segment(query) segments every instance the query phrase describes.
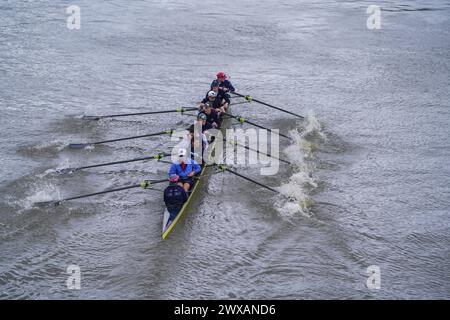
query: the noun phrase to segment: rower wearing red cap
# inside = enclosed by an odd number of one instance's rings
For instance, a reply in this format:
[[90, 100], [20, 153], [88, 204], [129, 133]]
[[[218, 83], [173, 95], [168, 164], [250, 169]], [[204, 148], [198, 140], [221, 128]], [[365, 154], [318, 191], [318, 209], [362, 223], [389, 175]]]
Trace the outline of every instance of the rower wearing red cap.
[[236, 90], [235, 89], [231, 83], [227, 78], [227, 75], [223, 72], [218, 72], [216, 75], [217, 78], [211, 83], [211, 89], [212, 91], [214, 87], [219, 87], [219, 93], [224, 93], [233, 92]]
[[233, 91], [234, 93], [235, 89], [231, 83], [227, 78], [227, 75], [223, 72], [218, 72], [216, 75], [217, 79], [212, 82], [211, 85], [211, 90], [217, 93], [217, 99], [222, 102], [221, 103], [221, 109], [226, 112], [230, 103], [230, 97], [228, 93]]

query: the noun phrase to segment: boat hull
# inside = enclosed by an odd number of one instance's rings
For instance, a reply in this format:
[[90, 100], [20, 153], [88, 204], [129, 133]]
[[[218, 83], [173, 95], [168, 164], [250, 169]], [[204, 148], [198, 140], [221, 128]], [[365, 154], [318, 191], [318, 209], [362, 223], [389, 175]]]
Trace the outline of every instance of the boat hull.
[[201, 179], [207, 171], [208, 167], [203, 167], [201, 172], [198, 176], [200, 179], [196, 179], [195, 183], [190, 192], [188, 200], [184, 203], [182, 207], [176, 216], [172, 221], [169, 221], [170, 217], [170, 213], [168, 212], [167, 207], [164, 211], [163, 217], [162, 232], [162, 238], [165, 239], [169, 235], [173, 228], [184, 214], [188, 208], [194, 197], [201, 183]]
[[[200, 174], [198, 175], [194, 185], [191, 190], [188, 199], [178, 213], [173, 221], [169, 221], [170, 214], [166, 208], [163, 213], [162, 234], [162, 238], [166, 239], [173, 229], [189, 208], [195, 197], [197, 193], [205, 175], [211, 167], [209, 166], [204, 166]], [[222, 120], [221, 129], [223, 135], [230, 120], [228, 117]], [[214, 150], [214, 145], [210, 145], [210, 150]]]

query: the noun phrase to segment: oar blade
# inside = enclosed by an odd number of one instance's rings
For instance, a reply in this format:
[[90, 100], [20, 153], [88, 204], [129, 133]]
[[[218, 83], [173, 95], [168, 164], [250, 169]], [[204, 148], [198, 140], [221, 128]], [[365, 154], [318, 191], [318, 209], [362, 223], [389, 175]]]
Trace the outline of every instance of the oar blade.
[[67, 146], [71, 149], [81, 149], [86, 148], [84, 147], [91, 145], [88, 143], [72, 143]]
[[55, 207], [60, 205], [61, 203], [61, 201], [55, 200], [57, 201], [53, 200], [51, 201], [35, 202], [34, 205], [35, 206], [39, 208], [45, 208], [54, 206]]
[[100, 116], [89, 116], [85, 115], [81, 118], [84, 120], [88, 120], [95, 121], [102, 119], [101, 118]]
[[64, 169], [60, 169], [56, 171], [57, 173], [62, 174], [68, 174], [72, 173], [78, 169], [74, 168], [62, 168]]

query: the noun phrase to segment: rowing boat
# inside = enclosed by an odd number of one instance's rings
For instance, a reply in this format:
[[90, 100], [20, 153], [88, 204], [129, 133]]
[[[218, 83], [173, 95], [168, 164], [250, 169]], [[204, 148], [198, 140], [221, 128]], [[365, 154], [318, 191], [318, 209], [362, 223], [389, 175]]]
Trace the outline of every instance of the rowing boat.
[[[57, 206], [67, 201], [80, 199], [138, 188], [154, 190], [153, 185], [167, 183], [167, 178], [162, 179], [147, 179], [137, 184], [133, 184], [86, 194], [78, 195], [60, 199], [47, 201], [33, 203], [39, 207]], [[166, 209], [163, 215], [163, 219], [162, 238], [165, 239], [188, 210], [192, 206], [193, 200], [199, 192], [201, 182], [205, 179], [210, 168], [215, 166], [205, 165], [199, 175], [195, 177], [194, 184], [189, 192], [188, 199], [183, 205], [173, 221], [169, 221], [169, 214]], [[130, 159], [80, 166], [82, 167], [65, 168], [55, 171], [61, 174], [72, 173], [80, 170], [122, 164], [132, 162], [154, 160], [159, 161], [163, 158], [172, 155], [167, 152], [162, 152], [153, 155]], [[127, 140], [166, 135], [173, 135], [174, 129], [170, 129], [148, 134], [128, 137], [121, 137], [113, 139], [84, 143], [72, 143], [67, 146], [73, 149], [81, 149], [90, 146]], [[83, 119], [96, 121], [105, 118], [174, 113], [179, 113], [193, 116], [184, 112], [197, 110], [197, 108], [178, 108], [173, 110], [150, 111], [146, 112], [91, 116], [84, 116]], [[265, 127], [248, 120], [243, 117], [225, 113], [222, 123], [221, 130], [223, 137], [223, 141], [227, 141], [225, 137], [225, 131], [231, 120], [236, 118], [241, 124], [244, 123], [272, 132], [270, 128]], [[282, 195], [279, 191], [240, 173], [233, 170], [222, 164], [217, 167], [222, 172], [227, 172], [261, 187], [274, 193]], [[252, 98], [251, 96], [232, 92], [234, 98], [238, 97], [245, 98], [246, 102], [256, 102], [263, 105], [295, 116], [302, 119], [302, 116], [289, 111]], [[247, 146], [237, 143], [237, 141], [229, 141], [234, 145], [241, 147], [278, 160], [288, 164], [292, 164], [286, 160]], [[208, 150], [207, 154], [211, 156], [214, 151], [215, 143], [219, 143], [220, 139], [215, 142], [212, 142]], [[280, 136], [291, 140], [293, 139], [280, 133], [276, 133]], [[244, 101], [234, 103], [234, 105], [245, 103]], [[291, 202], [293, 198], [283, 196]]]
[[[204, 165], [200, 173], [196, 176], [195, 181], [189, 192], [189, 196], [187, 201], [185, 202], [173, 221], [169, 221], [170, 214], [166, 207], [163, 214], [162, 233], [162, 238], [165, 239], [171, 232], [175, 226], [180, 220], [189, 208], [199, 191], [198, 191], [202, 181], [208, 171], [212, 167]], [[223, 117], [220, 131], [224, 134], [227, 126], [229, 125], [229, 117]], [[212, 151], [217, 140], [217, 139], [210, 145]]]

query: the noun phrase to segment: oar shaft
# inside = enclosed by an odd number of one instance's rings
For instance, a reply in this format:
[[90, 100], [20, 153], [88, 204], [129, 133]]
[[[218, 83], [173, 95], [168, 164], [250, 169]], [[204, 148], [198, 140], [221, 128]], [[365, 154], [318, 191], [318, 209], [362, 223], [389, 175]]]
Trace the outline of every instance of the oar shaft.
[[166, 134], [170, 131], [162, 131], [160, 132], [142, 135], [135, 136], [129, 137], [120, 138], [108, 140], [100, 141], [97, 142], [87, 143], [87, 145], [94, 145], [107, 143], [121, 141], [127, 140], [136, 139], [147, 137], [157, 136], [160, 135]]
[[[240, 116], [235, 116], [228, 113], [223, 113], [225, 114], [240, 121], [240, 122], [244, 122], [256, 127], [266, 130], [270, 132], [273, 132], [273, 130], [269, 128], [259, 125], [248, 120]], [[289, 140], [291, 140], [293, 139], [281, 133], [277, 132], [275, 132], [276, 134]]]
[[[252, 98], [251, 97], [251, 101], [264, 105], [277, 110], [290, 114], [299, 118], [305, 119], [304, 118], [303, 116], [302, 116], [287, 110], [277, 107], [262, 101]], [[247, 96], [236, 92], [230, 92], [240, 97], [247, 98]]]
[[133, 185], [125, 187], [114, 189], [106, 190], [94, 193], [83, 195], [76, 196], [68, 198], [63, 199], [56, 202], [63, 202], [73, 200], [90, 197], [103, 194], [120, 191], [135, 188], [140, 187], [139, 183], [138, 185]]
[[[249, 124], [259, 128], [264, 129], [270, 132], [273, 132], [273, 130], [269, 128], [262, 126], [247, 120], [244, 121]], [[281, 133], [277, 132], [276, 134], [278, 134], [278, 135], [287, 139], [292, 140], [291, 138]]]
[[249, 101], [245, 100], [247, 101], [242, 101], [233, 103], [232, 106], [235, 106], [241, 104], [247, 104], [251, 102], [252, 101]]
[[190, 111], [198, 109], [196, 108], [179, 108], [181, 109], [169, 110], [155, 111], [147, 112], [131, 113], [121, 114], [117, 114], [98, 116], [88, 116], [88, 118], [99, 119], [107, 118], [120, 117], [134, 116], [145, 115], [161, 114], [168, 113], [175, 113], [177, 112], [182, 113], [186, 111]]
[[236, 172], [230, 169], [226, 168], [225, 169], [226, 171], [231, 173], [244, 179], [262, 187], [273, 192], [278, 193], [279, 193], [278, 191], [274, 189], [259, 182], [247, 177]]
[[[251, 148], [245, 145], [243, 145], [239, 143], [235, 142], [236, 145], [243, 147], [248, 150], [256, 152], [258, 154], [262, 154], [271, 158], [273, 158], [280, 161], [290, 165], [292, 163], [284, 159], [277, 157], [276, 157], [272, 155], [261, 151], [257, 149]], [[227, 139], [225, 138], [222, 139], [224, 140], [222, 141], [227, 142]]]
[[131, 159], [118, 161], [111, 162], [92, 165], [74, 168], [70, 170], [74, 171], [92, 168], [100, 167], [104, 166], [108, 166], [132, 162], [150, 160], [155, 159], [157, 160], [163, 157], [170, 155], [171, 154], [163, 153], [161, 154], [138, 158]]
[[[52, 202], [58, 204], [62, 202], [73, 200], [90, 197], [109, 193], [121, 191], [134, 188], [143, 187], [142, 184], [134, 184], [136, 185], [132, 185], [113, 189], [110, 189], [98, 192], [82, 195], [67, 198], [59, 200], [53, 201]], [[151, 185], [160, 183], [168, 181], [167, 179], [160, 179], [162, 180], [148, 181], [147, 182], [146, 187]]]

